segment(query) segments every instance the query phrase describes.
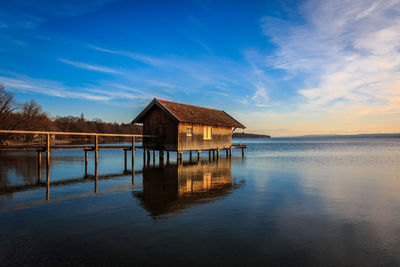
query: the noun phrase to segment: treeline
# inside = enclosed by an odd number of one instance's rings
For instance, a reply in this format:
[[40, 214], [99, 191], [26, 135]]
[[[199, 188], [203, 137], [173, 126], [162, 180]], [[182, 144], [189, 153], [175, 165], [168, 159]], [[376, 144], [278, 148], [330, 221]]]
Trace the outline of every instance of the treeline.
[[[4, 87], [0, 85], [0, 130], [16, 130], [39, 131], [81, 132], [113, 133], [128, 134], [142, 134], [142, 127], [137, 125], [128, 124], [108, 123], [100, 120], [102, 119], [86, 120], [82, 113], [80, 117], [70, 116], [58, 116], [54, 118], [50, 117], [34, 100], [24, 103], [19, 103], [14, 100], [13, 94], [6, 91]], [[25, 142], [30, 143], [35, 142], [39, 142], [42, 136], [13, 134], [0, 134], [0, 144], [3, 145], [15, 142]], [[57, 140], [64, 139], [89, 139], [89, 137], [79, 136], [57, 136]], [[112, 138], [115, 140], [120, 138]]]

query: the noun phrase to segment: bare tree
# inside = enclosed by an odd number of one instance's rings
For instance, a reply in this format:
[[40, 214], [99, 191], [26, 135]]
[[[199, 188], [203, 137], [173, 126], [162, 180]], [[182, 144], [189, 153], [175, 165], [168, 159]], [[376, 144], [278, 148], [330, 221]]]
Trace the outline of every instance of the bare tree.
[[[21, 107], [14, 101], [14, 97], [12, 93], [10, 93], [6, 92], [4, 86], [0, 84], [0, 129], [5, 130], [15, 129], [21, 122], [22, 121], [18, 120], [13, 112], [19, 109]], [[0, 134], [0, 144], [4, 144], [9, 138], [11, 136], [8, 134]]]

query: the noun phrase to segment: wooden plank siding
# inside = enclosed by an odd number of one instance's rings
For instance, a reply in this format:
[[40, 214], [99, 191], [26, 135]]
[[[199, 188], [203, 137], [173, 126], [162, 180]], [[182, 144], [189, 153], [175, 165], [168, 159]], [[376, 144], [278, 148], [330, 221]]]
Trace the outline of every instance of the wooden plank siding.
[[[229, 148], [231, 145], [232, 127], [215, 126], [210, 126], [212, 127], [210, 140], [205, 140], [203, 137], [204, 132], [204, 128], [209, 126], [199, 124], [185, 123], [181, 122], [178, 126], [178, 150], [195, 150], [220, 149]], [[192, 136], [187, 136], [187, 127], [192, 127], [193, 131]]]
[[158, 137], [148, 137], [144, 138], [143, 143], [143, 147], [150, 147], [163, 150], [178, 150], [178, 122], [173, 119], [169, 114], [162, 110], [157, 106], [153, 106], [146, 115], [144, 119], [143, 126], [143, 134], [149, 133], [149, 135], [154, 135]]

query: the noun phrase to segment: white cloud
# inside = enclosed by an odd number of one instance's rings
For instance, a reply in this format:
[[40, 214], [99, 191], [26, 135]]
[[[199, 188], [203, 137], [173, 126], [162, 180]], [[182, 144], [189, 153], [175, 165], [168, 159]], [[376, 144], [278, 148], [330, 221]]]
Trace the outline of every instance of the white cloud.
[[78, 68], [90, 70], [100, 72], [112, 74], [121, 74], [121, 72], [116, 70], [115, 69], [103, 66], [96, 65], [73, 61], [61, 58], [59, 60], [62, 62]]
[[255, 93], [252, 97], [252, 99], [258, 107], [259, 106], [264, 107], [268, 106], [269, 98], [267, 91], [262, 84], [257, 86], [257, 90]]
[[305, 3], [300, 9], [305, 22], [301, 25], [268, 17], [263, 18], [263, 30], [278, 47], [274, 56], [266, 57], [267, 66], [285, 70], [295, 77], [305, 77], [306, 87], [298, 88], [298, 93], [306, 98], [307, 104], [302, 107], [306, 109], [317, 109], [335, 113], [354, 113], [361, 115], [377, 112], [391, 113], [400, 111], [400, 90], [392, 86], [400, 84], [400, 2], [396, 0], [378, 1], [322, 1], [312, 0]]

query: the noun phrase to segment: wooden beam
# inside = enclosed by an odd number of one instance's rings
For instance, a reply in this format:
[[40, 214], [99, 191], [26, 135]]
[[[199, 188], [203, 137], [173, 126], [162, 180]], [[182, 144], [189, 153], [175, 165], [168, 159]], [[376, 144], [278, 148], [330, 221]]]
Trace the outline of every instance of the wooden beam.
[[155, 135], [150, 135], [130, 134], [117, 134], [101, 133], [97, 133], [77, 132], [62, 132], [42, 131], [32, 131], [12, 130], [0, 130], [0, 133], [5, 133], [26, 134], [39, 134], [48, 135], [46, 134], [53, 135], [70, 135], [91, 136], [104, 136], [125, 137], [158, 137]]
[[38, 160], [38, 183], [41, 183], [41, 162], [42, 164], [41, 155], [41, 151], [39, 151], [37, 152]]

